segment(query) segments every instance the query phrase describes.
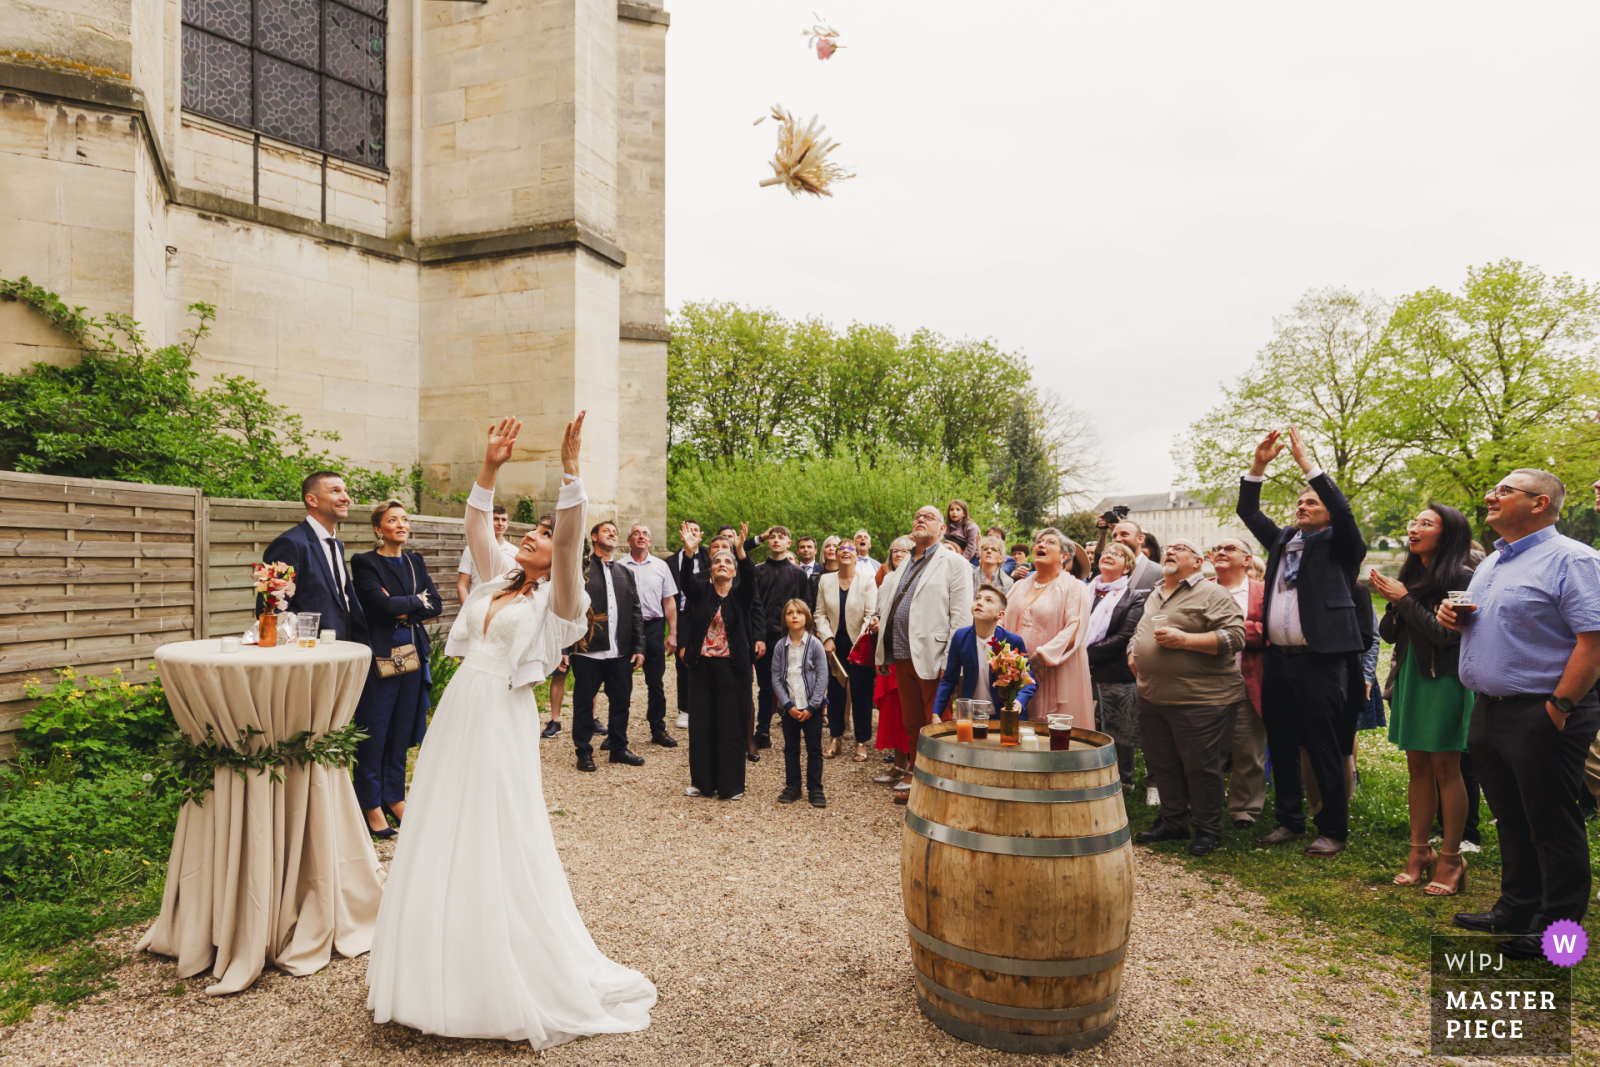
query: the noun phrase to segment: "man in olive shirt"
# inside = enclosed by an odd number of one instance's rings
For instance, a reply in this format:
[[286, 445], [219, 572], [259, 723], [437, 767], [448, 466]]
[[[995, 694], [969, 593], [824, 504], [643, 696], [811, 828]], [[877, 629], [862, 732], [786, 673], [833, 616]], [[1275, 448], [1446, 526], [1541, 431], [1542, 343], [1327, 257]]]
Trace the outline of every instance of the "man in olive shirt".
[[1161, 797], [1157, 824], [1135, 837], [1140, 843], [1189, 838], [1191, 821], [1195, 832], [1189, 851], [1196, 856], [1207, 855], [1220, 845], [1224, 804], [1224, 783], [1220, 754], [1224, 737], [1232, 726], [1234, 705], [1246, 698], [1246, 687], [1235, 655], [1245, 644], [1245, 618], [1234, 597], [1216, 583], [1203, 580], [1201, 549], [1191, 541], [1178, 537], [1167, 546], [1162, 563], [1163, 581], [1152, 589], [1130, 647], [1129, 662], [1136, 676], [1138, 717], [1147, 770]]

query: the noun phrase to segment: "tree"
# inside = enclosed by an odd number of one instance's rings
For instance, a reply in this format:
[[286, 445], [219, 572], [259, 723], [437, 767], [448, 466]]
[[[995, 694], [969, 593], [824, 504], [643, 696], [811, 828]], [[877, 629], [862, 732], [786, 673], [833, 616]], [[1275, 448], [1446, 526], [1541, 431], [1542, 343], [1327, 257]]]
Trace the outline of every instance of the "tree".
[[[1211, 505], [1228, 508], [1237, 500], [1239, 474], [1249, 469], [1255, 447], [1269, 429], [1297, 425], [1314, 456], [1352, 501], [1390, 487], [1397, 474], [1396, 460], [1408, 446], [1388, 431], [1386, 403], [1392, 372], [1382, 340], [1391, 310], [1378, 296], [1331, 287], [1304, 293], [1289, 315], [1274, 320], [1274, 336], [1257, 355], [1251, 367], [1223, 391], [1224, 400], [1194, 423], [1173, 450], [1184, 479]], [[1262, 499], [1269, 505], [1286, 506], [1298, 494], [1302, 481], [1292, 465], [1282, 464], [1270, 468]]]
[[181, 343], [152, 349], [135, 319], [115, 313], [91, 319], [24, 277], [16, 281], [0, 280], [0, 299], [25, 303], [42, 313], [84, 348], [79, 364], [67, 367], [38, 363], [16, 375], [0, 375], [0, 469], [64, 476], [109, 479], [193, 487], [215, 496], [297, 501], [303, 475], [320, 468], [342, 472], [359, 500], [381, 499], [405, 488], [407, 474], [374, 472], [311, 447], [314, 439], [337, 441], [338, 435], [309, 433], [299, 417], [272, 403], [261, 385], [245, 377], [221, 375], [210, 388], [197, 389], [193, 360], [216, 312], [206, 303], [188, 308], [196, 321]]
[[693, 458], [725, 460], [758, 456], [781, 458], [805, 449], [818, 355], [826, 346], [828, 329], [816, 320], [792, 325], [773, 312], [714, 302], [686, 304], [674, 318], [668, 352], [668, 422], [670, 446]]
[[1408, 470], [1420, 489], [1433, 491], [1475, 513], [1482, 530], [1485, 513], [1482, 496], [1507, 472], [1518, 467], [1547, 468], [1575, 488], [1592, 480], [1600, 455], [1600, 383], [1595, 354], [1596, 318], [1600, 310], [1600, 289], [1565, 275], [1552, 277], [1514, 260], [1470, 269], [1459, 294], [1428, 288], [1398, 302], [1384, 344], [1397, 373], [1385, 405], [1390, 443], [1411, 453]]

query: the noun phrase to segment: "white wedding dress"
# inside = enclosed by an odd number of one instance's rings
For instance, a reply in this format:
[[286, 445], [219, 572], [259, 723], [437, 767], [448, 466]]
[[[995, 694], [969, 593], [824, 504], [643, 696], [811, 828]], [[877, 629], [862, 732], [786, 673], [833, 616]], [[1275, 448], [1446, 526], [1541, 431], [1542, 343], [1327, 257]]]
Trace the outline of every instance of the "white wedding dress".
[[497, 581], [474, 591], [451, 633], [452, 651], [465, 641], [466, 655], [443, 696], [417, 760], [402, 828], [381, 903], [368, 970], [368, 1006], [378, 1024], [392, 1020], [424, 1032], [454, 1037], [525, 1040], [539, 1050], [582, 1036], [643, 1030], [648, 1027], [657, 989], [645, 976], [611, 961], [597, 948], [577, 909], [552, 835], [542, 784], [538, 711], [532, 685], [512, 686], [515, 648], [570, 644], [569, 624], [549, 612], [550, 587], [516, 598], [498, 610], [485, 634], [484, 621]]

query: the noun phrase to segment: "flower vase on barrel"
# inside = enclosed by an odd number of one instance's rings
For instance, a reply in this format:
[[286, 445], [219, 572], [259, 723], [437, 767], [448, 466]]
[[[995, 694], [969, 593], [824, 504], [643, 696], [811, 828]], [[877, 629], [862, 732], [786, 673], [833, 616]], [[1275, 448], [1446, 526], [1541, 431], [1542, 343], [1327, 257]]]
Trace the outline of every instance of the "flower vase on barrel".
[[1016, 698], [1021, 689], [1032, 682], [1027, 655], [1016, 649], [1007, 642], [993, 636], [989, 641], [989, 686], [992, 697], [999, 707], [1000, 743], [1002, 747], [1016, 747], [1020, 745], [1020, 711], [1016, 705]]
[[289, 598], [295, 594], [294, 568], [286, 562], [252, 564], [254, 589], [257, 595], [258, 643], [260, 647], [275, 647], [278, 641], [278, 614], [286, 610]]

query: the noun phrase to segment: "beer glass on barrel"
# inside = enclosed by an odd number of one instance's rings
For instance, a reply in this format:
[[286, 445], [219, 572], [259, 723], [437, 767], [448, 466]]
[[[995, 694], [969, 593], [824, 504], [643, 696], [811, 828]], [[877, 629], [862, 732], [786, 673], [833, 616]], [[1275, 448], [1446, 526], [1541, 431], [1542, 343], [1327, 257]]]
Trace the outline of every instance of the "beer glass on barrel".
[[974, 740], [986, 740], [988, 736], [989, 722], [992, 709], [992, 702], [983, 700], [973, 700], [969, 702], [971, 707], [972, 727]]
[[955, 715], [957, 742], [970, 743], [973, 739], [973, 723], [971, 715], [971, 701], [967, 699], [956, 699]]
[[1047, 715], [1047, 723], [1049, 738], [1049, 746], [1051, 751], [1068, 751], [1071, 746], [1071, 735], [1073, 716], [1069, 714], [1058, 713]]

